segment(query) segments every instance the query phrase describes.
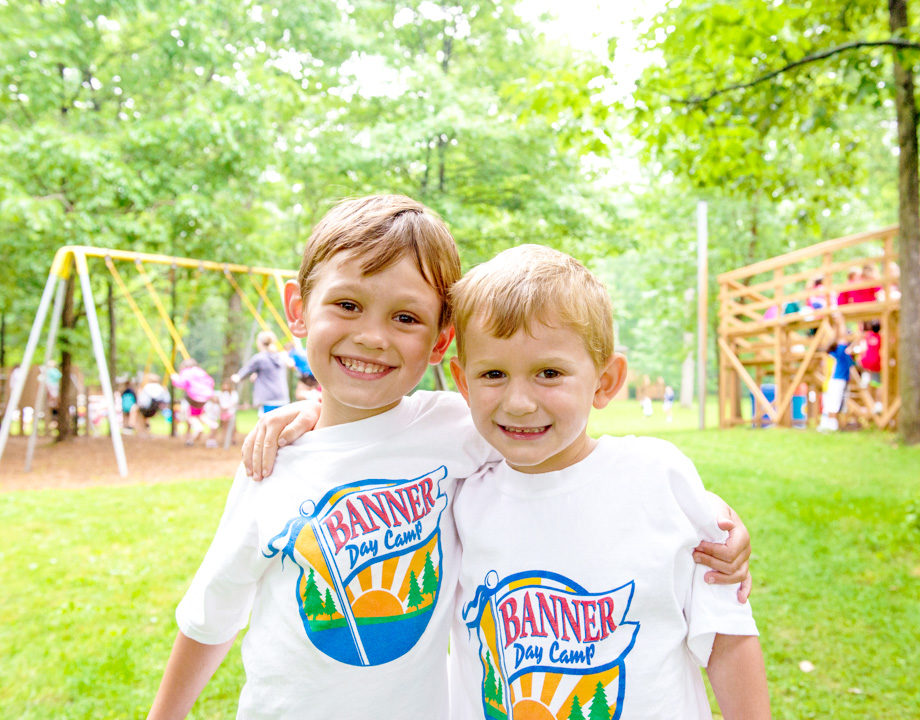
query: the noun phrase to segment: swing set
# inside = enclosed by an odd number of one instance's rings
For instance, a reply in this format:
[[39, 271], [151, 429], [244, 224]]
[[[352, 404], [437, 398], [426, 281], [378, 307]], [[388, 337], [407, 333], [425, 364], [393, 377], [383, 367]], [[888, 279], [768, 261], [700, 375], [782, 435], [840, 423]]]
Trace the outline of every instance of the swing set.
[[[0, 460], [6, 446], [13, 421], [17, 417], [28, 372], [51, 307], [50, 320], [45, 343], [44, 368], [50, 367], [64, 306], [66, 285], [75, 268], [78, 277], [118, 469], [122, 477], [127, 477], [127, 465], [121, 436], [110, 373], [104, 350], [89, 269], [103, 263], [143, 332], [153, 353], [157, 355], [168, 376], [176, 372], [176, 352], [184, 359], [191, 358], [186, 345], [157, 288], [152, 269], [158, 267], [169, 268], [174, 292], [176, 269], [185, 268], [193, 272], [193, 296], [186, 308], [182, 325], [186, 322], [201, 280], [205, 273], [213, 273], [215, 277], [227, 282], [255, 322], [263, 331], [272, 329], [263, 317], [262, 308], [266, 309], [282, 335], [290, 341], [297, 342], [290, 332], [281, 307], [285, 281], [296, 277], [296, 271], [250, 266], [163, 255], [84, 246], [64, 246], [56, 252], [29, 336], [17, 380], [13, 385], [0, 428]], [[166, 350], [139, 304], [129, 285], [143, 288], [173, 343], [173, 351]], [[41, 383], [33, 407], [33, 420], [26, 456], [25, 470], [30, 471], [37, 436], [38, 420], [44, 410], [45, 394]]]

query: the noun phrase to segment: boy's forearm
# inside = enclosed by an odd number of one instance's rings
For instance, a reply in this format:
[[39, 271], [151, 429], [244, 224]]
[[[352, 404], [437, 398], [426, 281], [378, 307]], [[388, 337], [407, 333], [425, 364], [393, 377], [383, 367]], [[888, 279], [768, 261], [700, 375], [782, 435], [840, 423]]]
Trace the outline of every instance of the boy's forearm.
[[758, 637], [716, 634], [707, 670], [708, 676], [724, 720], [769, 720], [771, 714], [764, 662]]
[[203, 689], [223, 660], [233, 643], [235, 638], [218, 645], [206, 645], [191, 639], [179, 632], [174, 644], [156, 696], [147, 720], [171, 720], [185, 718]]

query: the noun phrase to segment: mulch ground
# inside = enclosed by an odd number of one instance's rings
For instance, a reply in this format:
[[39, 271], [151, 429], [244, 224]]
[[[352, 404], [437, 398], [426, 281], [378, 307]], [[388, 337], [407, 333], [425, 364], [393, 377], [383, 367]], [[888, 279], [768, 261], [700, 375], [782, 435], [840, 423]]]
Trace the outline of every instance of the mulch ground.
[[28, 438], [11, 435], [0, 461], [0, 492], [24, 489], [53, 488], [72, 488], [102, 485], [163, 482], [233, 476], [240, 461], [240, 444], [227, 448], [206, 448], [202, 442], [192, 447], [185, 446], [183, 438], [123, 436], [128, 473], [124, 479], [119, 474], [110, 437], [79, 437], [60, 444], [44, 438], [37, 439], [31, 472], [25, 472], [24, 467]]

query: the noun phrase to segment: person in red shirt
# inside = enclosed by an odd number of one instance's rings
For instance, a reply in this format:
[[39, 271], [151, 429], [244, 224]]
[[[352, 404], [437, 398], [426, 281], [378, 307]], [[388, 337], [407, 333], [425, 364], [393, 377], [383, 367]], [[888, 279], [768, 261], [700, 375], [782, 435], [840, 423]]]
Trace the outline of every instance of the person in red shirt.
[[881, 375], [881, 347], [882, 339], [880, 333], [880, 322], [875, 320], [867, 323], [863, 335], [862, 350], [860, 356], [860, 364], [863, 370], [863, 386], [868, 385], [875, 401], [873, 410], [877, 414], [881, 412], [882, 406], [880, 399]]

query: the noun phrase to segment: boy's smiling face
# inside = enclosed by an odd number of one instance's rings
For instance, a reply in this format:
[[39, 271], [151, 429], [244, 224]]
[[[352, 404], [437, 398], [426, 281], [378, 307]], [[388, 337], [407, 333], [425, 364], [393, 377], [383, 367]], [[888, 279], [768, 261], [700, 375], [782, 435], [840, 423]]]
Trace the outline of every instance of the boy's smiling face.
[[591, 407], [603, 408], [625, 380], [625, 358], [615, 353], [600, 370], [595, 364], [581, 336], [569, 327], [533, 322], [530, 329], [520, 329], [507, 339], [497, 338], [484, 328], [481, 319], [475, 318], [469, 322], [464, 338], [464, 362], [452, 358], [451, 370], [458, 387], [470, 406], [475, 425], [486, 440], [503, 455], [510, 466], [520, 472], [539, 473], [563, 469], [586, 457], [597, 443], [587, 435], [586, 428]]
[[438, 331], [442, 299], [420, 273], [413, 259], [407, 256], [378, 272], [366, 276], [361, 269], [361, 260], [351, 252], [342, 252], [325, 261], [304, 307], [296, 283], [289, 283], [285, 290], [285, 302], [292, 333], [306, 338], [305, 346], [311, 369], [323, 389], [322, 409], [317, 428], [364, 419], [392, 409], [421, 379], [429, 363], [440, 362], [453, 336], [452, 328]]

